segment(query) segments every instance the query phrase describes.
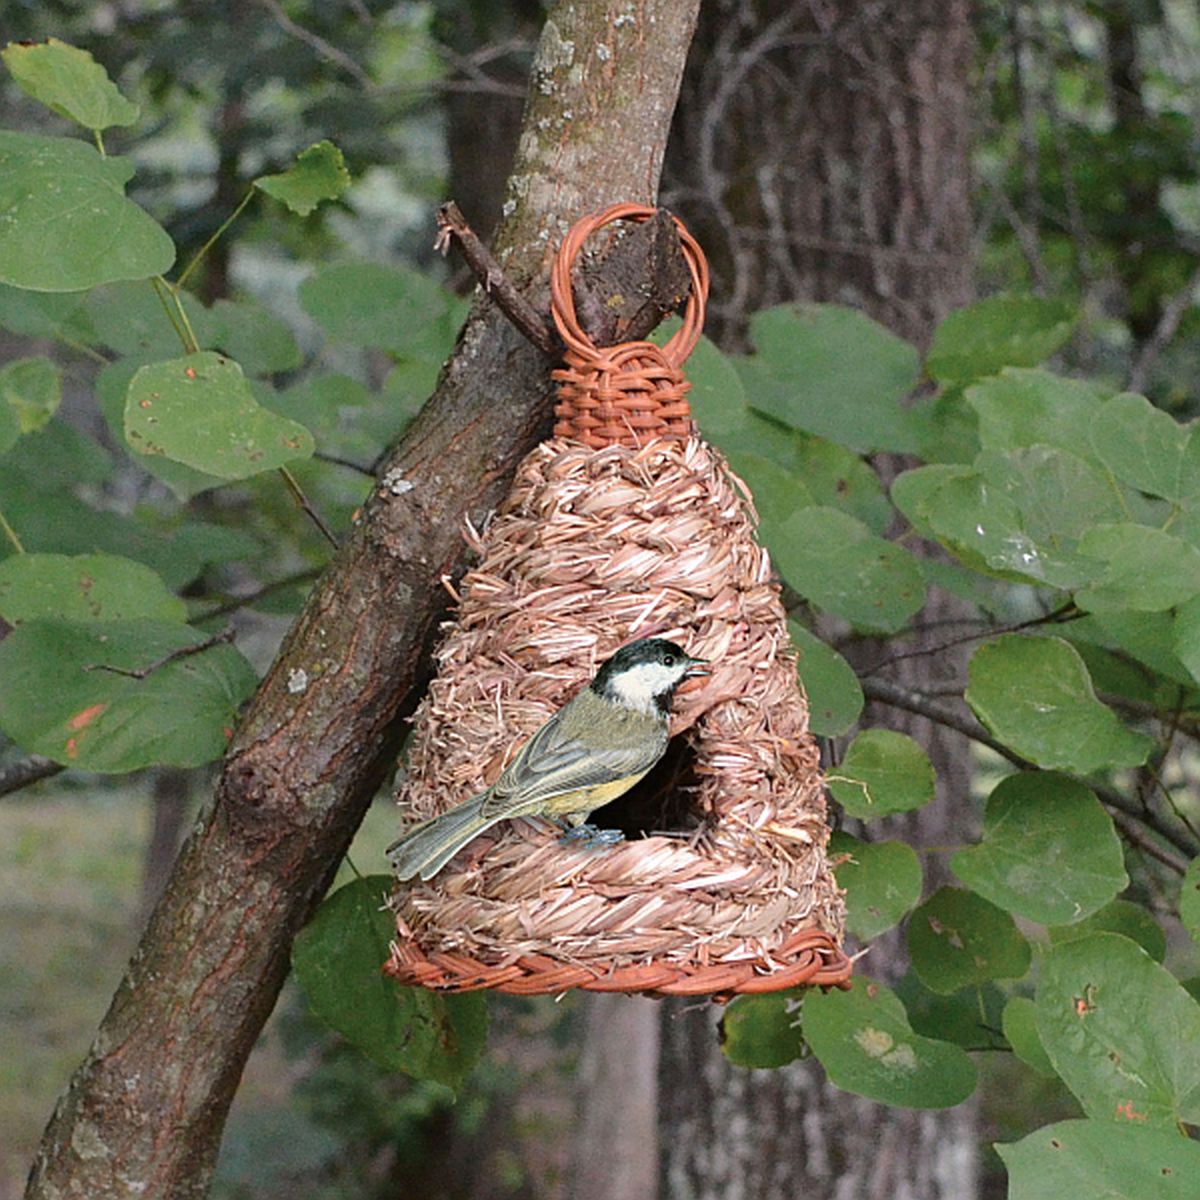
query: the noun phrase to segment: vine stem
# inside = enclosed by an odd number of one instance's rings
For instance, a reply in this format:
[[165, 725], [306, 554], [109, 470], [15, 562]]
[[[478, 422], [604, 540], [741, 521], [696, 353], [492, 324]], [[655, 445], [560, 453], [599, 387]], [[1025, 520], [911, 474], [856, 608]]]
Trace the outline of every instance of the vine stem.
[[17, 552], [21, 554], [26, 553], [24, 546], [15, 531], [5, 517], [2, 511], [0, 511], [0, 527]]
[[255, 190], [252, 185], [241, 201], [233, 211], [196, 253], [177, 279], [170, 286], [173, 290], [177, 291], [183, 287], [187, 280], [199, 265], [207, 253], [216, 242], [233, 223], [243, 211], [255, 194]]

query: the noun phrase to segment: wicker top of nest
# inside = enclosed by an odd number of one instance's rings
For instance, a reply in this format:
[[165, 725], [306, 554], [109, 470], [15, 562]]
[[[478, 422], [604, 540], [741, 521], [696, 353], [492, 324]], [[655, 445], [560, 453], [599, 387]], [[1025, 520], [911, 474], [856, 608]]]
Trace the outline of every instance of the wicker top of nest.
[[[849, 971], [839, 950], [843, 903], [824, 856], [827, 831], [817, 748], [807, 732], [807, 710], [767, 554], [753, 539], [754, 516], [746, 493], [716, 451], [694, 438], [597, 450], [558, 439], [542, 444], [522, 465], [507, 503], [485, 533], [470, 533], [481, 560], [466, 578], [458, 616], [438, 654], [438, 672], [418, 713], [408, 775], [399, 796], [407, 818], [423, 818], [444, 811], [492, 782], [526, 738], [592, 677], [599, 663], [624, 642], [652, 634], [668, 637], [711, 663], [712, 674], [700, 687], [676, 697], [672, 731], [688, 739], [690, 822], [668, 834], [637, 837], [607, 851], [562, 845], [556, 825], [531, 818], [505, 822], [476, 839], [431, 882], [399, 887], [393, 899], [400, 937], [391, 970], [405, 980], [460, 987], [473, 969], [503, 973], [519, 961], [548, 978], [567, 968], [572, 985], [602, 987], [623, 971], [658, 988], [663, 969], [680, 985], [661, 990], [722, 991], [727, 984], [702, 985], [732, 968], [750, 991], [802, 981], [839, 982]], [[515, 982], [508, 990], [558, 990]], [[813, 960], [801, 971], [795, 964], [801, 949]]]

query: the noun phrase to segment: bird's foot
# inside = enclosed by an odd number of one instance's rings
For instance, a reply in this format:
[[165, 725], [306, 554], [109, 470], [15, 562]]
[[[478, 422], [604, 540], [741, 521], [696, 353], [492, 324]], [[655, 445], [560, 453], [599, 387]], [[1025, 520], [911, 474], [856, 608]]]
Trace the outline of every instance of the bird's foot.
[[566, 845], [579, 843], [585, 847], [598, 849], [613, 846], [624, 840], [622, 831], [614, 829], [601, 829], [591, 823], [583, 823], [565, 829], [560, 839], [561, 843]]

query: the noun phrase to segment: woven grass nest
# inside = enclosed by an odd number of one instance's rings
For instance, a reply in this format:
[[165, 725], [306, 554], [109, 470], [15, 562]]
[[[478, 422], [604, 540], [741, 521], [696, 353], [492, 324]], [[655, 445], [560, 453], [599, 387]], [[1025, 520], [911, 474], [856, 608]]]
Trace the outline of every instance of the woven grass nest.
[[[497, 777], [523, 742], [583, 685], [614, 650], [639, 636], [666, 636], [712, 664], [704, 683], [675, 696], [671, 751], [634, 792], [620, 801], [628, 839], [611, 849], [563, 843], [558, 826], [536, 818], [505, 821], [479, 836], [430, 882], [399, 885], [392, 897], [398, 932], [386, 970], [402, 982], [452, 990], [492, 987], [516, 993], [552, 993], [566, 988], [718, 996], [847, 981], [851, 964], [841, 950], [843, 902], [824, 855], [828, 835], [819, 758], [767, 553], [754, 540], [755, 515], [749, 493], [720, 456], [678, 418], [686, 387], [678, 368], [699, 331], [695, 313], [675, 345], [619, 355], [619, 368], [651, 383], [669, 420], [629, 422], [602, 397], [629, 395], [610, 380], [599, 387], [601, 410], [577, 404], [580, 365], [568, 355], [566, 421], [520, 465], [507, 501], [485, 530], [466, 533], [479, 562], [464, 578], [458, 611], [437, 654], [437, 673], [418, 712], [400, 803], [407, 819], [432, 817], [481, 790]], [[654, 210], [622, 206], [593, 216], [573, 246], [565, 244], [567, 304], [555, 288], [556, 320], [569, 306], [569, 264], [588, 232], [616, 218], [647, 219]], [[587, 445], [606, 424], [629, 432], [628, 444]], [[705, 275], [697, 275], [689, 308], [702, 312]], [[674, 374], [646, 370], [645, 355], [662, 357]], [[592, 350], [611, 366], [614, 352]], [[680, 231], [691, 257], [700, 250]]]

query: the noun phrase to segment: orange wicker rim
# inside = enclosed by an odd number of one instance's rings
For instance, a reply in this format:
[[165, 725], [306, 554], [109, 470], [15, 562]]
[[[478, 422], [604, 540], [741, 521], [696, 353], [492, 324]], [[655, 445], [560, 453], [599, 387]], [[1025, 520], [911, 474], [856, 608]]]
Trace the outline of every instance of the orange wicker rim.
[[848, 987], [853, 963], [830, 933], [810, 927], [795, 934], [769, 959], [697, 966], [688, 964], [652, 963], [619, 967], [612, 964], [578, 965], [535, 954], [519, 955], [501, 964], [489, 965], [469, 956], [436, 952], [426, 953], [409, 937], [392, 944], [390, 961], [382, 969], [400, 983], [451, 992], [490, 989], [517, 995], [557, 994], [573, 988], [604, 992], [642, 993], [652, 995], [709, 995], [721, 1003], [741, 994], [760, 994], [801, 986]]
[[551, 373], [559, 385], [554, 435], [582, 442], [596, 449], [615, 444], [641, 446], [658, 437], [684, 439], [694, 432], [686, 394], [689, 387], [681, 368], [699, 339], [703, 325], [709, 282], [708, 266], [702, 249], [677, 217], [672, 216], [693, 281], [681, 327], [663, 348], [648, 341], [623, 343], [614, 347], [598, 348], [578, 323], [571, 281], [572, 269], [587, 239], [604, 226], [623, 219], [640, 223], [653, 218], [659, 210], [643, 204], [619, 203], [580, 219], [569, 231], [553, 263], [551, 274], [551, 315], [566, 346], [565, 366]]

